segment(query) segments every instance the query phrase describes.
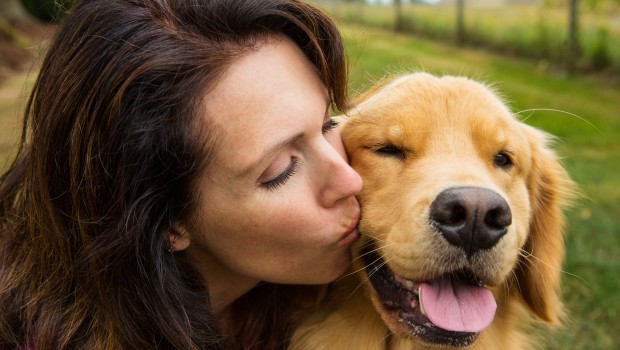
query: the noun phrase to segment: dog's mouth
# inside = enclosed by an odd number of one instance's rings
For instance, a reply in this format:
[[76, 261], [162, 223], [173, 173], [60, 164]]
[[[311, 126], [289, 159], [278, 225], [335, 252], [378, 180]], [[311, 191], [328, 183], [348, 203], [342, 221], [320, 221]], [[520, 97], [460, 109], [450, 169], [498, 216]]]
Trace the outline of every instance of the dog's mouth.
[[362, 254], [366, 267], [366, 272], [386, 312], [396, 316], [398, 321], [406, 327], [410, 333], [424, 342], [459, 347], [469, 346], [475, 341], [479, 333], [490, 325], [494, 318], [496, 307], [496, 302], [490, 290], [484, 287], [484, 283], [470, 271], [464, 270], [455, 272], [430, 281], [416, 282], [404, 278], [393, 273], [370, 243], [362, 249]]

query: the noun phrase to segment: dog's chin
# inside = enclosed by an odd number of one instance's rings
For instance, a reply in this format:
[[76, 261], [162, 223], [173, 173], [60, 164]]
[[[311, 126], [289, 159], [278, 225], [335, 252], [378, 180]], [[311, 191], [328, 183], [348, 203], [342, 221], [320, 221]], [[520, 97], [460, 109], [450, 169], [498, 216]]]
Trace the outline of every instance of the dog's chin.
[[[374, 248], [370, 242], [362, 248], [361, 255], [365, 264], [365, 271], [374, 291], [373, 301], [384, 321], [393, 333], [402, 336], [415, 338], [423, 343], [455, 347], [466, 347], [472, 345], [479, 335], [479, 331], [457, 331], [444, 329], [434, 324], [425, 312], [420, 295], [420, 283], [412, 282], [394, 274]], [[481, 287], [483, 283], [468, 271], [459, 271], [449, 275], [451, 279], [459, 279], [461, 283], [466, 283]]]

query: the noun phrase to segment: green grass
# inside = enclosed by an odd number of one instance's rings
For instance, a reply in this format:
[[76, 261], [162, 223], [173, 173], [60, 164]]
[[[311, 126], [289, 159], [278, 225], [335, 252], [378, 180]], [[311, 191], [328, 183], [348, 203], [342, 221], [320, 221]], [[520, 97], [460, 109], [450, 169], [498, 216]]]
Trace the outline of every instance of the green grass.
[[620, 241], [618, 237], [620, 218], [620, 107], [620, 90], [595, 77], [571, 77], [556, 73], [536, 63], [488, 53], [480, 50], [459, 48], [377, 29], [367, 29], [357, 26], [341, 26], [346, 38], [352, 67], [351, 88], [353, 92], [363, 90], [387, 73], [423, 70], [437, 74], [465, 75], [494, 84], [509, 102], [514, 112], [530, 109], [549, 109], [558, 111], [540, 111], [522, 114], [527, 123], [547, 131], [559, 137], [556, 147], [566, 167], [585, 195], [568, 213], [567, 258], [564, 277], [564, 295], [570, 316], [566, 326], [551, 335], [543, 333], [546, 349], [615, 349], [620, 342]]

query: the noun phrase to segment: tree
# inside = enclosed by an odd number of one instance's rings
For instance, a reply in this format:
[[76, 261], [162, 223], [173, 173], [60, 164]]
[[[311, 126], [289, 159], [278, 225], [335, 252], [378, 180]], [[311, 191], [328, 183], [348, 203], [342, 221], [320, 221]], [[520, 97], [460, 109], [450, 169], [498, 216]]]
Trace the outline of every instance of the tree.
[[568, 70], [571, 74], [575, 71], [576, 67], [576, 63], [579, 57], [580, 51], [580, 47], [578, 34], [579, 26], [579, 20], [578, 16], [579, 2], [578, 0], [570, 0], [569, 7], [569, 24], [568, 47], [568, 53], [567, 57], [568, 61]]
[[395, 10], [395, 31], [400, 32], [404, 30], [403, 16], [402, 13], [402, 0], [394, 0], [393, 2]]
[[458, 44], [464, 44], [466, 38], [464, 18], [464, 9], [465, 3], [464, 5], [465, 0], [457, 0], [456, 2], [457, 8], [457, 12], [456, 35], [456, 39]]

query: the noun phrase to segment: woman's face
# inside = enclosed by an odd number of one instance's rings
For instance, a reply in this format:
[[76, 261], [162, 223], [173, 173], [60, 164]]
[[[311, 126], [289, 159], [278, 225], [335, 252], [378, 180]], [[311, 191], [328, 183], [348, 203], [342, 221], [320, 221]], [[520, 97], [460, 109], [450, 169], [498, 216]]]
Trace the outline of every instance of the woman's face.
[[362, 180], [348, 164], [338, 130], [330, 118], [328, 95], [312, 64], [291, 40], [280, 37], [269, 41], [232, 64], [215, 87], [205, 97], [203, 121], [213, 127], [218, 136], [214, 161], [198, 181], [199, 206], [185, 230], [190, 238], [187, 254], [203, 273], [211, 286], [237, 279], [293, 284], [316, 284], [330, 282], [344, 272], [350, 261], [348, 248], [360, 235], [355, 229], [361, 211], [354, 196], [361, 190]]

